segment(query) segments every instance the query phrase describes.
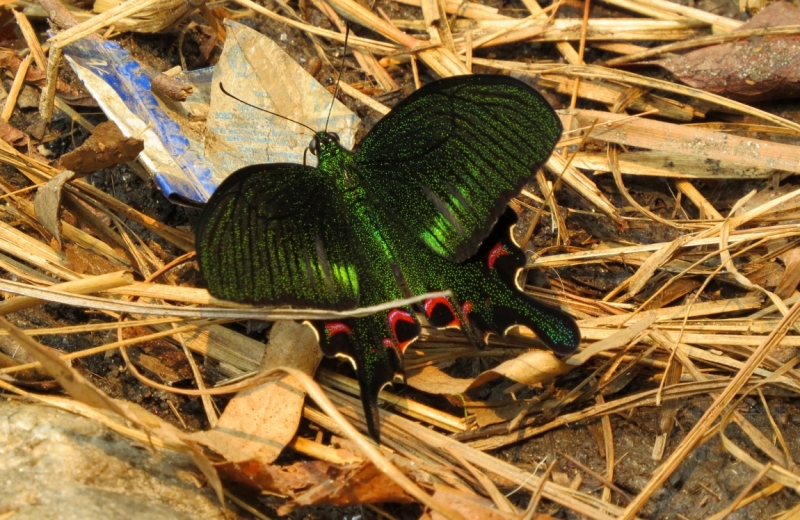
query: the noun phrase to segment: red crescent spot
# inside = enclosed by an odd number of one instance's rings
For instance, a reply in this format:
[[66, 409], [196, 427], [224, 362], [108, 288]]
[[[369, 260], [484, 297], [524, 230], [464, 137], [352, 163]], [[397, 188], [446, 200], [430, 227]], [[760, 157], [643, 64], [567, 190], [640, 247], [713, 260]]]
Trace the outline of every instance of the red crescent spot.
[[412, 315], [408, 312], [404, 310], [400, 309], [392, 309], [388, 314], [389, 322], [393, 332], [395, 331], [396, 325], [398, 321], [402, 320], [410, 323], [414, 323], [415, 321]]
[[437, 304], [442, 304], [453, 310], [448, 299], [440, 296], [426, 300], [423, 305], [424, 310], [427, 317], [429, 317], [432, 315], [433, 309]]
[[[403, 354], [407, 346], [417, 338], [415, 337], [410, 340], [401, 342], [399, 341], [396, 328], [399, 321], [404, 321], [412, 324], [416, 324], [416, 321], [413, 315], [407, 311], [400, 309], [392, 309], [388, 314], [389, 323], [400, 353]], [[392, 342], [392, 346], [396, 345]], [[384, 340], [384, 345], [385, 343], [387, 340]]]
[[510, 252], [506, 246], [499, 242], [491, 249], [488, 255], [488, 265], [489, 269], [494, 269], [495, 263], [500, 256], [509, 255]]
[[426, 317], [430, 319], [434, 309], [438, 305], [443, 305], [449, 309], [454, 319], [444, 327], [460, 327], [461, 324], [459, 319], [449, 300], [445, 297], [436, 297], [427, 300], [424, 302], [423, 307]]
[[325, 322], [325, 329], [326, 333], [329, 338], [335, 335], [340, 333], [344, 333], [350, 335], [352, 331], [349, 326], [342, 322]]

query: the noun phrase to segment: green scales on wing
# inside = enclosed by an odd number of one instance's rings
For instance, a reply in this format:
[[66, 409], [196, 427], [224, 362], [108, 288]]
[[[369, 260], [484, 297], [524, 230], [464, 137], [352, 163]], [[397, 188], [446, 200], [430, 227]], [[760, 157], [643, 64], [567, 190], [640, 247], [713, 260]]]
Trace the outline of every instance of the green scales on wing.
[[[320, 162], [317, 168], [293, 164], [265, 164], [246, 167], [229, 176], [214, 193], [202, 214], [197, 232], [197, 256], [212, 296], [237, 302], [344, 310], [449, 289], [453, 297], [428, 299], [418, 308], [434, 327], [459, 327], [474, 346], [485, 349], [489, 333], [502, 334], [513, 325], [525, 325], [558, 354], [568, 353], [577, 348], [581, 335], [572, 317], [523, 293], [516, 278], [526, 259], [510, 234], [517, 216], [506, 206], [549, 156], [561, 134], [561, 124], [551, 107], [536, 91], [518, 80], [502, 76], [474, 75], [443, 79], [427, 85], [404, 100], [377, 124], [352, 152], [340, 147], [336, 134], [319, 132], [310, 147]], [[313, 322], [325, 355], [347, 356], [356, 366], [369, 432], [379, 441], [378, 393], [385, 384], [403, 377], [402, 353], [420, 335], [420, 325], [411, 307], [402, 307], [359, 318]]]

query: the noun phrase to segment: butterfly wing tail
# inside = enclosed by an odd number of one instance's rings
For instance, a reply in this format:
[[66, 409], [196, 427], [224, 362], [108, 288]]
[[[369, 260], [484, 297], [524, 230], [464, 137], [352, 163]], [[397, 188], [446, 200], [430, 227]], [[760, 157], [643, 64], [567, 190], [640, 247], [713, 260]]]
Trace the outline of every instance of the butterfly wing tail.
[[324, 354], [329, 357], [342, 357], [349, 360], [355, 367], [360, 388], [361, 399], [369, 435], [380, 444], [380, 421], [378, 405], [378, 394], [386, 385], [395, 381], [404, 381], [404, 372], [402, 354], [405, 348], [419, 336], [421, 328], [414, 315], [406, 309], [393, 309], [387, 312], [381, 312], [369, 316], [338, 321], [317, 321], [312, 323], [320, 338], [320, 344]]

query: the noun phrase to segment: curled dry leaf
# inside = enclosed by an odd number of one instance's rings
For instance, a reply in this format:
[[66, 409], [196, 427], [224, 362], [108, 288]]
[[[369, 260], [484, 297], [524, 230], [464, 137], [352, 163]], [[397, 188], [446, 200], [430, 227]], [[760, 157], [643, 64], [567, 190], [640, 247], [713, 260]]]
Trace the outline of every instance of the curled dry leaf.
[[[174, 384], [184, 380], [191, 379], [192, 375], [191, 368], [183, 350], [163, 338], [159, 338], [145, 343], [129, 352], [132, 362], [148, 370], [156, 376], [163, 382]], [[131, 327], [125, 334], [126, 338], [146, 335], [152, 332], [143, 327]]]
[[341, 506], [374, 503], [391, 502], [409, 503], [414, 501], [402, 489], [399, 485], [381, 471], [370, 461], [342, 468], [330, 481], [323, 481], [295, 498], [294, 502], [279, 508], [279, 514], [286, 514], [290, 512], [296, 507], [310, 505], [328, 505]]
[[[256, 461], [265, 465], [271, 464], [295, 436], [302, 414], [305, 396], [303, 389], [291, 375], [285, 374], [254, 388], [240, 392], [229, 403], [214, 429], [208, 431], [193, 433], [191, 437], [224, 457], [227, 462], [238, 463], [248, 461]], [[321, 358], [321, 353], [314, 333], [310, 327], [290, 321], [279, 321], [274, 325], [263, 357], [262, 369], [284, 366], [296, 368], [312, 376]]]
[[440, 395], [453, 395], [462, 394], [468, 390], [473, 380], [466, 378], [456, 378], [447, 374], [437, 367], [432, 365], [417, 369], [408, 369], [406, 376], [406, 384], [414, 388], [428, 393]]
[[34, 202], [34, 207], [35, 215], [44, 228], [54, 236], [60, 245], [62, 245], [61, 232], [61, 225], [59, 217], [59, 212], [63, 185], [74, 177], [75, 173], [70, 170], [65, 170], [54, 177], [38, 190]]
[[[408, 371], [406, 383], [413, 388], [432, 394], [451, 396], [457, 396], [482, 385], [499, 377], [506, 377], [515, 382], [530, 386], [549, 381], [569, 370], [570, 366], [562, 362], [555, 355], [548, 351], [534, 349], [507, 361], [494, 368], [483, 372], [475, 378], [457, 378], [449, 375], [435, 366], [428, 366], [418, 369]], [[459, 398], [452, 402], [459, 407], [463, 403]]]
[[794, 248], [783, 257], [785, 268], [783, 275], [777, 285], [775, 292], [780, 298], [785, 299], [791, 296], [800, 283], [800, 248]]
[[571, 369], [571, 366], [563, 362], [549, 351], [539, 350], [531, 350], [515, 358], [504, 362], [493, 369], [485, 371], [478, 376], [469, 387], [476, 388], [490, 381], [502, 376], [522, 384], [530, 386], [549, 381]]
[[467, 402], [466, 406], [470, 414], [475, 416], [475, 425], [480, 428], [490, 425], [511, 421], [522, 413], [526, 415], [537, 413], [541, 410], [542, 406], [540, 402], [533, 402], [526, 400], [509, 401], [502, 406], [491, 406], [487, 403], [475, 402]]
[[107, 121], [97, 125], [88, 139], [79, 147], [61, 157], [60, 164], [65, 168], [73, 171], [78, 175], [85, 175], [101, 169], [128, 162], [135, 159], [144, 149], [144, 142], [139, 139], [125, 136], [113, 121]]
[[256, 489], [293, 497], [293, 501], [280, 508], [279, 515], [287, 514], [297, 507], [305, 505], [346, 505], [389, 502], [412, 502], [411, 498], [395, 483], [370, 462], [340, 466], [320, 461], [300, 462], [285, 466], [262, 464], [256, 461], [237, 464], [226, 463], [218, 466], [220, 474]]
[[259, 490], [285, 495], [294, 496], [302, 491], [327, 480], [336, 467], [328, 462], [318, 461], [305, 461], [283, 466], [264, 464], [257, 461], [248, 461], [240, 463], [224, 463], [216, 465], [220, 475]]
[[775, 289], [784, 276], [786, 271], [785, 268], [778, 263], [774, 262], [758, 263], [754, 262], [742, 270], [742, 274], [753, 284], [768, 289]]
[[[453, 509], [462, 514], [463, 518], [470, 518], [488, 520], [510, 520], [520, 518], [516, 515], [511, 513], [500, 512], [492, 501], [470, 492], [463, 491], [451, 487], [435, 484], [433, 497], [442, 503], [448, 505]], [[432, 512], [429, 517], [431, 520], [443, 520], [445, 517], [436, 512]]]
[[[800, 36], [782, 36], [778, 37], [753, 37], [700, 49], [680, 56], [673, 56], [653, 62], [665, 68], [687, 85], [733, 99], [748, 102], [797, 97], [800, 92], [800, 69], [797, 64], [800, 59]], [[761, 11], [738, 30], [747, 30], [800, 24], [800, 9], [788, 2], [776, 2]]]
[[0, 119], [0, 139], [15, 147], [19, 147], [27, 145], [30, 139], [28, 135], [14, 127], [6, 121]]

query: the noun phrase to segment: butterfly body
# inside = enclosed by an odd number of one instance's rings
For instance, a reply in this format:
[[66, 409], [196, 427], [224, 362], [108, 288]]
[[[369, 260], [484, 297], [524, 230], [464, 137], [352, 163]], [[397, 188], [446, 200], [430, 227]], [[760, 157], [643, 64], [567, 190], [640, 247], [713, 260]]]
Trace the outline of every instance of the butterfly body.
[[[494, 76], [467, 76], [440, 80], [414, 93], [380, 121], [353, 151], [342, 149], [334, 133], [317, 132], [309, 149], [318, 157], [318, 168], [289, 164], [256, 165], [234, 172], [214, 193], [201, 217], [197, 235], [198, 258], [210, 292], [220, 298], [249, 303], [337, 309], [374, 305], [409, 296], [450, 289], [452, 297], [425, 301], [418, 309], [434, 327], [459, 327], [474, 346], [485, 349], [489, 334], [503, 334], [513, 325], [529, 326], [548, 346], [563, 354], [575, 349], [581, 337], [578, 328], [566, 313], [544, 305], [522, 292], [516, 278], [526, 259], [510, 233], [517, 216], [505, 206], [549, 155], [560, 134], [560, 123], [548, 104], [533, 89], [514, 79]], [[370, 434], [379, 440], [377, 394], [384, 385], [403, 377], [402, 353], [420, 335], [421, 327], [413, 308], [401, 307], [360, 318], [313, 322], [324, 354], [347, 357], [356, 367]], [[472, 141], [485, 143], [476, 148]]]

